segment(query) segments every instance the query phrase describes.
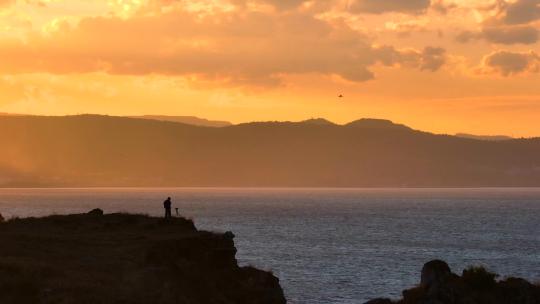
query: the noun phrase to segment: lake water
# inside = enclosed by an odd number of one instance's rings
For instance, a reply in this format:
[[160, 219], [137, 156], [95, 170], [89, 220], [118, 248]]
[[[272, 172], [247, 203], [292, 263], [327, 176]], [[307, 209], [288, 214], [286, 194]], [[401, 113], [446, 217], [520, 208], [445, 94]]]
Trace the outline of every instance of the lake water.
[[222, 231], [232, 230], [236, 235], [237, 257], [242, 265], [253, 265], [259, 268], [272, 271], [279, 277], [290, 304], [360, 303], [375, 297], [399, 297], [402, 290], [418, 283], [422, 265], [432, 259], [439, 258], [447, 261], [455, 272], [459, 273], [467, 265], [484, 265], [503, 276], [519, 276], [536, 282], [540, 281], [540, 189], [217, 189], [176, 188], [172, 189], [0, 189], [0, 213], [7, 217], [22, 217], [84, 212], [99, 207], [108, 213], [121, 211], [162, 215], [162, 201], [168, 196], [173, 197], [173, 207], [178, 207], [182, 215], [193, 218], [199, 229]]

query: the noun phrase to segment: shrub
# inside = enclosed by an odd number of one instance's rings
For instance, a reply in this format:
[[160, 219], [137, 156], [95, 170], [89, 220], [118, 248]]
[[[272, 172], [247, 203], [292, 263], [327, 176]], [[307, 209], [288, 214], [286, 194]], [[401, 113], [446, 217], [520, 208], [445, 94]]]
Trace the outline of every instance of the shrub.
[[483, 267], [475, 267], [471, 266], [464, 270], [463, 269], [462, 278], [465, 284], [469, 287], [475, 289], [488, 289], [493, 287], [496, 283], [497, 274], [490, 272]]
[[418, 303], [422, 300], [421, 299], [425, 297], [426, 293], [426, 289], [422, 286], [419, 286], [406, 290], [403, 291], [403, 299], [402, 303], [405, 304], [411, 304]]

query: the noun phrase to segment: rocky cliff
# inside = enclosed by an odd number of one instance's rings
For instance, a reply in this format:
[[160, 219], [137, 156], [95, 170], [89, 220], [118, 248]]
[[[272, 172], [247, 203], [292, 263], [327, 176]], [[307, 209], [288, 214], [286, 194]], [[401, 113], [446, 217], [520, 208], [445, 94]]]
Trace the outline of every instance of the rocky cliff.
[[50, 304], [55, 303], [99, 304], [118, 303], [132, 304], [143, 303], [175, 303], [204, 304], [219, 303], [281, 304], [286, 302], [278, 279], [270, 273], [250, 267], [239, 267], [235, 258], [236, 250], [231, 232], [221, 234], [198, 231], [191, 220], [179, 218], [166, 221], [141, 215], [115, 214], [104, 215], [99, 209], [87, 214], [61, 216], [57, 215], [41, 218], [13, 219], [0, 223], [0, 304], [18, 303]]
[[532, 284], [523, 279], [510, 277], [502, 280], [496, 280], [498, 275], [490, 272], [482, 267], [470, 267], [464, 270], [460, 276], [452, 272], [449, 266], [443, 261], [435, 260], [425, 264], [421, 273], [421, 282], [417, 287], [403, 291], [403, 298], [397, 301], [393, 301], [389, 299], [375, 299], [364, 304], [540, 304], [540, 286]]

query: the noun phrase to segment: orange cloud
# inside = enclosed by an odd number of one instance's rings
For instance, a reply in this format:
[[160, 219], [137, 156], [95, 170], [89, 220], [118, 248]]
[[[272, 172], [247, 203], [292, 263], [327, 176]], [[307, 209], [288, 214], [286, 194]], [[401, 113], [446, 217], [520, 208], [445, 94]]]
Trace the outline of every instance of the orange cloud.
[[[5, 39], [0, 42], [0, 57], [7, 59], [0, 69], [3, 73], [21, 73], [44, 72], [60, 74], [73, 73], [104, 72], [111, 74], [138, 75], [149, 74], [174, 75], [201, 75], [208, 78], [225, 79], [234, 83], [246, 83], [260, 85], [274, 85], [279, 83], [281, 74], [296, 74], [317, 73], [329, 75], [334, 74], [355, 82], [366, 81], [374, 77], [369, 67], [377, 63], [406, 66], [423, 70], [436, 71], [444, 62], [443, 50], [428, 47], [423, 51], [401, 51], [390, 46], [383, 52], [380, 48], [372, 47], [370, 39], [341, 22], [328, 22], [300, 12], [266, 13], [247, 11], [220, 12], [203, 16], [178, 9], [166, 13], [154, 15], [139, 15], [126, 19], [111, 17], [84, 18], [74, 27], [62, 22], [54, 31], [45, 36], [35, 34], [28, 37], [26, 42]], [[388, 49], [392, 54], [392, 61], [388, 61]]]
[[[14, 4], [18, 1], [16, 0], [0, 0], [0, 8], [9, 6]], [[45, 6], [45, 2], [42, 0], [25, 0], [25, 2], [23, 3], [29, 4], [43, 6]]]
[[13, 2], [14, 4], [14, 0], [0, 0], [0, 8], [6, 6], [11, 5]]

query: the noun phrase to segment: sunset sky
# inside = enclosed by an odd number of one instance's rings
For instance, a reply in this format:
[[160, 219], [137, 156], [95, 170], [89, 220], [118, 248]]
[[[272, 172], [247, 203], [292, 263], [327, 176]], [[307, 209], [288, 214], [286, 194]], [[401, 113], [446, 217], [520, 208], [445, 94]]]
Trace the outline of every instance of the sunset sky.
[[505, 134], [515, 136], [540, 136], [540, 0], [265, 0], [222, 0], [216, 1], [146, 0], [0, 0], [0, 112], [57, 115], [87, 113], [118, 115], [190, 115], [239, 123], [257, 120], [301, 120], [313, 117], [324, 117], [339, 124], [364, 117], [385, 118], [419, 129], [440, 133]]

